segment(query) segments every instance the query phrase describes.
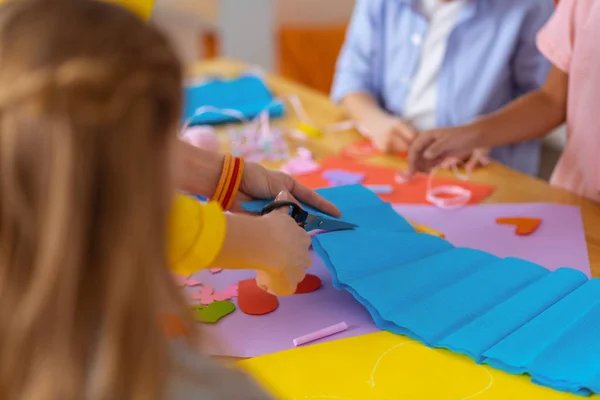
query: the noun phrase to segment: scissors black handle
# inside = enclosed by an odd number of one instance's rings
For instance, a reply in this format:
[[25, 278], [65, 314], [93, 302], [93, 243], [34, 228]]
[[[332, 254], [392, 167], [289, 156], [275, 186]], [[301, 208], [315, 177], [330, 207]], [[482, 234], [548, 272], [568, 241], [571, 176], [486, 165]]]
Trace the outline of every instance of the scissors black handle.
[[302, 225], [305, 224], [308, 216], [308, 212], [304, 210], [296, 203], [288, 201], [275, 201], [268, 204], [261, 210], [261, 215], [267, 214], [275, 210], [285, 207], [289, 207], [289, 214], [297, 223]]

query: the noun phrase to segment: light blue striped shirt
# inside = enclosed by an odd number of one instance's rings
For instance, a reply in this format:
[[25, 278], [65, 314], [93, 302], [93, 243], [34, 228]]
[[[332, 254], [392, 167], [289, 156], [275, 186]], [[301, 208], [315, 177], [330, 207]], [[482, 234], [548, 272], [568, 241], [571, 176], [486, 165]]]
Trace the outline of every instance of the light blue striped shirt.
[[[465, 124], [480, 116], [497, 110], [514, 99], [541, 86], [549, 70], [550, 64], [537, 49], [535, 41], [537, 31], [543, 26], [554, 10], [553, 0], [468, 0], [448, 38], [446, 53], [437, 80], [438, 91], [436, 113], [437, 127], [445, 127]], [[419, 13], [418, 0], [358, 0], [338, 62], [332, 92], [332, 99], [337, 102], [351, 92], [367, 92], [376, 97], [382, 107], [395, 115], [402, 116], [411, 82], [417, 71], [421, 48], [410, 39], [415, 35], [425, 36], [429, 22]], [[535, 175], [539, 167], [540, 149], [539, 140], [492, 149], [491, 157], [522, 172]]]

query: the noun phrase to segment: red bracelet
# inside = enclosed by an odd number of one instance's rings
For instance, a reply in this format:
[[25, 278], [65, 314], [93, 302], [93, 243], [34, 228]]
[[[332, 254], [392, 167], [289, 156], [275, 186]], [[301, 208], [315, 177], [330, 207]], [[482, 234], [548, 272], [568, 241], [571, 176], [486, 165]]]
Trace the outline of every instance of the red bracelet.
[[231, 174], [231, 179], [229, 180], [227, 188], [224, 192], [225, 194], [221, 203], [221, 205], [224, 210], [228, 210], [231, 206], [233, 202], [233, 199], [237, 194], [238, 189], [242, 179], [244, 162], [243, 158], [239, 157], [234, 159], [233, 166], [233, 170]]

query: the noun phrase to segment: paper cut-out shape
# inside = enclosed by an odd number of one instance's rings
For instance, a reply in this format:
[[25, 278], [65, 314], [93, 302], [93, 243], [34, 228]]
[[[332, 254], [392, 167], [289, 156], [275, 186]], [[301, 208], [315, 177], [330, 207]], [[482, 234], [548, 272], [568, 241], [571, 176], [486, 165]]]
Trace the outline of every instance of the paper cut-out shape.
[[189, 276], [183, 276], [181, 275], [173, 274], [173, 276], [177, 285], [181, 287], [192, 287], [202, 285], [202, 282], [199, 280], [193, 279]]
[[542, 220], [538, 218], [516, 217], [504, 217], [502, 218], [497, 218], [496, 221], [497, 224], [506, 225], [516, 225], [515, 234], [521, 236], [525, 236], [533, 234], [539, 227], [542, 221]]
[[226, 288], [222, 291], [218, 291], [213, 294], [212, 297], [215, 301], [229, 300], [230, 299], [238, 296], [238, 287], [237, 283], [232, 283]]
[[362, 182], [365, 177], [365, 173], [355, 173], [342, 170], [333, 169], [324, 171], [322, 176], [329, 182], [329, 186], [342, 186], [347, 185], [358, 184]]
[[373, 192], [379, 194], [391, 194], [394, 190], [394, 188], [390, 185], [367, 185], [366, 187]]
[[197, 322], [213, 324], [217, 322], [224, 317], [230, 314], [234, 311], [236, 307], [232, 302], [228, 301], [216, 301], [208, 305], [193, 305], [194, 317]]
[[304, 294], [313, 292], [321, 287], [322, 283], [320, 278], [318, 276], [310, 274], [306, 274], [305, 278], [299, 283], [297, 288], [295, 294]]
[[238, 282], [238, 306], [243, 313], [250, 315], [264, 315], [274, 311], [279, 307], [279, 302], [276, 296], [266, 292], [259, 287], [258, 286], [255, 279], [243, 280]]
[[208, 285], [204, 285], [199, 291], [191, 296], [192, 299], [200, 301], [201, 304], [206, 305], [210, 304], [214, 301], [213, 297], [214, 289], [212, 286]]
[[[332, 157], [324, 160], [321, 164], [322, 171], [332, 169], [343, 170], [348, 172], [365, 174], [364, 185], [391, 185], [394, 189], [392, 193], [382, 193], [378, 194], [382, 200], [396, 204], [423, 204], [432, 205], [426, 198], [428, 176], [424, 174], [415, 175], [410, 181], [402, 184], [396, 182], [395, 177], [398, 172], [397, 169], [358, 163], [344, 157]], [[471, 191], [472, 195], [468, 204], [479, 204], [494, 192], [495, 188], [490, 185], [459, 180], [451, 178], [445, 178], [436, 176], [433, 183], [433, 187], [444, 185], [456, 185]], [[297, 180], [313, 189], [328, 187], [329, 183], [319, 171], [299, 176]]]
[[214, 274], [222, 272], [224, 270], [221, 268], [210, 268], [209, 271]]

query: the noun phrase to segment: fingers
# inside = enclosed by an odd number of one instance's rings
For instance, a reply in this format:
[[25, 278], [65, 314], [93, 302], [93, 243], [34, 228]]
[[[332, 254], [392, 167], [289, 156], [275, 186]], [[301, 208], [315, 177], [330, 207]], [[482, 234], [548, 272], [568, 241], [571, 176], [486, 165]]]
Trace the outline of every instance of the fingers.
[[432, 131], [422, 133], [422, 134], [414, 141], [409, 149], [408, 160], [409, 165], [408, 172], [409, 176], [413, 175], [417, 172], [427, 172], [429, 168], [427, 160], [424, 156], [424, 154], [428, 149], [437, 139], [435, 133]]
[[410, 123], [406, 121], [398, 120], [394, 127], [394, 132], [401, 137], [407, 145], [407, 147], [416, 139], [418, 135], [418, 131]]
[[476, 149], [472, 154], [467, 162], [465, 166], [465, 170], [469, 173], [478, 167], [488, 165], [490, 162], [489, 158], [487, 157], [488, 151], [487, 149]]
[[410, 142], [403, 137], [404, 136], [398, 135], [396, 134], [391, 137], [391, 142], [390, 149], [389, 149], [391, 153], [404, 153], [408, 152]]
[[292, 195], [300, 201], [317, 209], [329, 215], [336, 217], [341, 217], [341, 212], [337, 207], [315, 192], [297, 181], [292, 177], [288, 175], [285, 175], [285, 187]]

